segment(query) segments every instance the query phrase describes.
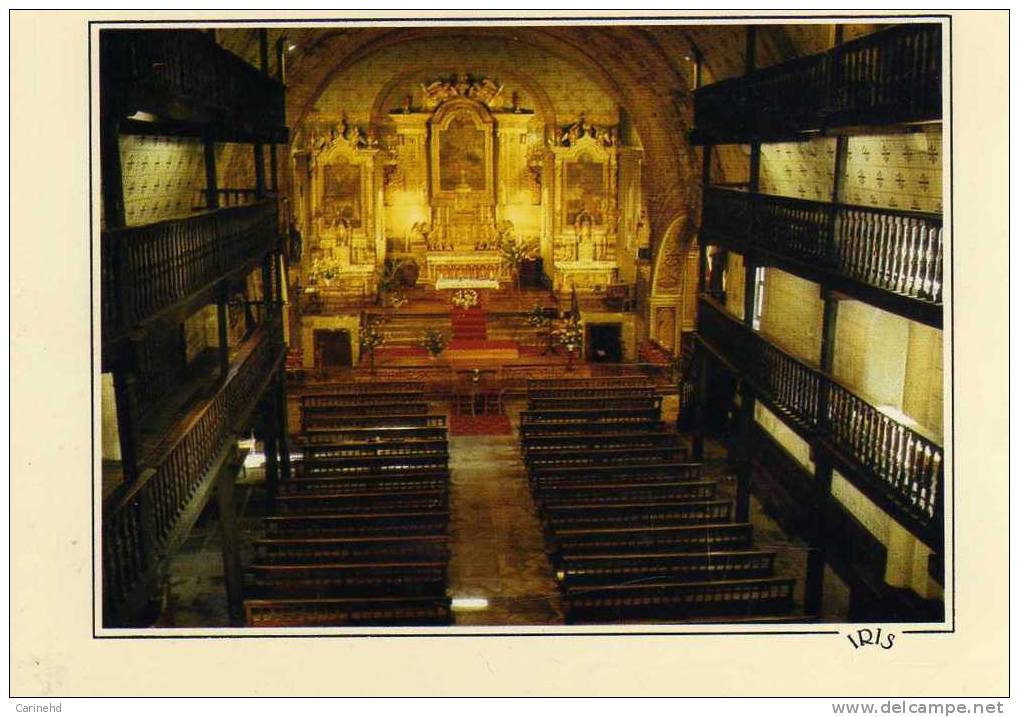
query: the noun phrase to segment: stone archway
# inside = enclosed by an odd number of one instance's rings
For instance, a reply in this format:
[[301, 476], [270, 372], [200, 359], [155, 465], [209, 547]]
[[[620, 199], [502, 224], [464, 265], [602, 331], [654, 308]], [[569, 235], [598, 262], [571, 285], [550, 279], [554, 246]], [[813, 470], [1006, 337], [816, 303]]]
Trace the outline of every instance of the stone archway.
[[651, 339], [674, 354], [679, 350], [682, 334], [696, 328], [697, 241], [694, 237], [695, 230], [686, 214], [679, 214], [671, 220], [658, 246], [652, 269], [648, 322], [648, 334]]

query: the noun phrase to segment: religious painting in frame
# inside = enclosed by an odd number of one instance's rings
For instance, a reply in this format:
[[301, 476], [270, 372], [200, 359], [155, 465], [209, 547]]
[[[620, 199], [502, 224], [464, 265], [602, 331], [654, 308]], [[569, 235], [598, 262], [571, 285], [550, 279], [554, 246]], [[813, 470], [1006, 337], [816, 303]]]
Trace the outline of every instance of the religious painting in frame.
[[322, 219], [327, 227], [345, 221], [350, 228], [360, 227], [362, 223], [362, 204], [361, 199], [362, 187], [361, 166], [341, 160], [323, 166], [320, 205]]
[[593, 226], [600, 227], [605, 225], [606, 193], [605, 164], [586, 154], [582, 154], [574, 161], [564, 162], [564, 213], [567, 226], [576, 227], [580, 221], [589, 221]]
[[493, 157], [493, 120], [485, 106], [468, 99], [454, 99], [441, 104], [431, 120], [431, 174], [433, 197], [440, 205], [464, 201], [471, 205], [494, 204]]

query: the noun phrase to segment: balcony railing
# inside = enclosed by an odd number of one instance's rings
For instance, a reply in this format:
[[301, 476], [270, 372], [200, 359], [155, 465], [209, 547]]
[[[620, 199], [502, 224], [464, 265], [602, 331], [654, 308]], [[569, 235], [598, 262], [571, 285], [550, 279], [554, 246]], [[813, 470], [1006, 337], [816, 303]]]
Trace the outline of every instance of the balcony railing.
[[893, 419], [827, 375], [779, 349], [727, 312], [710, 298], [703, 297], [699, 303], [698, 334], [700, 340], [748, 379], [764, 402], [809, 440], [816, 437], [826, 445], [848, 477], [881, 507], [890, 511], [934, 547], [940, 544], [943, 529], [944, 459], [942, 447]]
[[283, 353], [280, 322], [276, 319], [260, 329], [244, 347], [225, 384], [205, 403], [186, 418], [140, 468], [138, 480], [117, 489], [105, 502], [103, 508], [103, 594], [108, 621], [115, 621], [145, 594], [147, 580], [166, 554], [183, 515], [194, 508], [201, 488], [208, 485], [209, 473], [221, 459], [233, 435], [244, 427], [267, 381], [282, 359]]
[[699, 141], [728, 142], [791, 138], [802, 132], [854, 125], [876, 125], [939, 120], [942, 114], [942, 75], [941, 26], [937, 24], [902, 24], [846, 43], [831, 50], [763, 69], [746, 76], [717, 83], [699, 89], [695, 96], [695, 136]]
[[853, 290], [869, 288], [895, 295], [891, 304], [919, 303], [917, 320], [940, 325], [943, 296], [942, 276], [944, 251], [942, 217], [935, 214], [819, 202], [801, 199], [748, 193], [731, 189], [711, 188], [704, 193], [702, 241], [728, 247], [741, 252], [765, 252], [778, 260], [780, 264], [813, 280], [836, 280], [839, 289], [869, 301], [874, 293]]
[[144, 111], [154, 115], [158, 121], [206, 126], [220, 141], [260, 139], [267, 141], [286, 141], [283, 85], [218, 45], [208, 35], [196, 30], [102, 30], [101, 35], [101, 70], [105, 88], [115, 96], [121, 116], [126, 117], [137, 111]]
[[271, 199], [252, 205], [220, 209], [182, 219], [106, 231], [102, 235], [102, 315], [104, 336], [112, 336], [188, 298], [238, 269], [253, 264], [278, 242], [276, 201]]

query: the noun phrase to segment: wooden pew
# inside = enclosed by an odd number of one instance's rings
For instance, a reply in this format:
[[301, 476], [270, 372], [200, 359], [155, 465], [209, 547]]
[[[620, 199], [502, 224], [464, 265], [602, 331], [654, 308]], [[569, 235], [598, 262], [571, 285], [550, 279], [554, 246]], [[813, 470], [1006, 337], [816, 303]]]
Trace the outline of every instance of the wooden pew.
[[580, 409], [574, 408], [561, 408], [541, 410], [525, 410], [520, 413], [520, 425], [541, 424], [558, 424], [595, 423], [607, 424], [640, 423], [651, 421], [658, 421], [662, 418], [660, 408], [643, 409], [619, 408], [609, 406], [601, 409], [593, 408]]
[[447, 424], [445, 414], [414, 413], [399, 412], [390, 414], [370, 415], [366, 414], [337, 416], [316, 416], [314, 420], [303, 426], [304, 435], [308, 437], [308, 441], [313, 441], [312, 435], [360, 428], [365, 429], [396, 428], [445, 428]]
[[556, 560], [572, 555], [621, 554], [631, 553], [719, 551], [748, 549], [752, 547], [752, 526], [748, 523], [719, 523], [700, 525], [678, 525], [659, 527], [556, 529], [546, 531], [547, 548]]
[[652, 385], [637, 387], [567, 387], [536, 389], [528, 390], [527, 399], [557, 400], [594, 399], [598, 398], [611, 400], [620, 399], [652, 398], [656, 396], [656, 391]]
[[566, 588], [585, 586], [606, 586], [635, 583], [664, 582], [699, 582], [716, 580], [769, 577], [773, 574], [776, 552], [755, 550], [684, 553], [617, 554], [579, 556], [569, 555], [561, 559], [556, 577], [561, 587]]
[[521, 446], [525, 461], [529, 455], [550, 451], [625, 447], [629, 448], [675, 446], [680, 445], [681, 438], [677, 433], [668, 431], [654, 432], [642, 432], [585, 434], [572, 434], [553, 436], [529, 436], [521, 439]]
[[781, 614], [792, 609], [794, 580], [786, 578], [757, 578], [691, 583], [687, 582], [621, 585], [606, 587], [575, 586], [563, 590], [563, 601], [568, 623], [586, 620], [596, 621], [631, 620], [636, 618], [678, 620], [693, 617], [718, 616], [767, 616]]
[[337, 515], [300, 515], [267, 517], [263, 521], [266, 538], [329, 538], [352, 537], [360, 535], [389, 535], [398, 529], [402, 535], [420, 535], [440, 534], [446, 531], [449, 520], [449, 512], [445, 510], [417, 511], [412, 510], [370, 513], [353, 513]]
[[664, 422], [656, 420], [615, 423], [588, 421], [569, 423], [521, 423], [519, 430], [521, 440], [537, 437], [546, 437], [576, 435], [588, 435], [606, 433], [618, 434], [640, 432], [661, 432], [669, 430]]
[[591, 466], [615, 464], [623, 465], [682, 461], [687, 458], [689, 451], [686, 446], [666, 446], [630, 448], [626, 447], [589, 449], [553, 449], [529, 452], [526, 458], [526, 465], [531, 470], [541, 468], [559, 466]]
[[279, 484], [279, 495], [305, 495], [359, 493], [369, 491], [401, 492], [434, 489], [447, 489], [449, 482], [448, 471], [415, 472], [409, 475], [390, 474], [372, 475], [350, 475], [331, 477], [296, 477]]
[[279, 495], [275, 501], [280, 513], [284, 515], [305, 514], [325, 514], [388, 512], [397, 510], [418, 511], [448, 510], [448, 490], [444, 488], [427, 490], [394, 492], [390, 491], [369, 491], [346, 494]]
[[710, 481], [634, 482], [617, 483], [594, 483], [567, 485], [538, 485], [534, 488], [533, 497], [540, 510], [544, 507], [551, 507], [563, 504], [577, 504], [618, 503], [673, 500], [712, 499], [716, 493], [716, 482]]
[[689, 480], [698, 479], [702, 474], [703, 464], [679, 460], [672, 461], [620, 464], [592, 465], [543, 465], [529, 466], [528, 471], [532, 485], [559, 483], [582, 482], [610, 480], [620, 482], [631, 479], [645, 480], [659, 478]]
[[552, 531], [603, 527], [612, 528], [691, 524], [696, 523], [713, 524], [722, 523], [731, 519], [733, 506], [730, 500], [688, 500], [611, 504], [557, 504], [543, 506], [540, 517], [547, 529]]
[[614, 388], [639, 387], [653, 386], [653, 382], [646, 376], [627, 376], [625, 377], [598, 377], [572, 378], [529, 379], [527, 383], [528, 391], [563, 388], [600, 388], [605, 387]]
[[435, 440], [372, 441], [352, 443], [315, 443], [305, 446], [302, 451], [303, 462], [309, 463], [330, 460], [336, 458], [368, 456], [393, 456], [446, 454], [448, 450], [448, 442], [444, 438]]
[[311, 406], [303, 408], [301, 412], [302, 421], [310, 426], [331, 418], [389, 415], [420, 415], [428, 413], [428, 403], [421, 401], [390, 401], [383, 398], [374, 402], [355, 405], [327, 406]]
[[444, 596], [325, 599], [289, 599], [245, 600], [246, 626], [254, 627], [412, 626], [447, 625], [451, 623], [450, 598]]
[[634, 397], [622, 396], [614, 398], [583, 397], [563, 399], [528, 398], [527, 405], [527, 411], [534, 411], [576, 410], [601, 412], [606, 409], [629, 410], [660, 411], [661, 397]]
[[359, 427], [343, 429], [315, 431], [303, 433], [294, 444], [300, 450], [302, 446], [327, 444], [366, 443], [400, 443], [410, 441], [448, 441], [448, 430], [444, 427], [394, 426], [378, 426], [376, 427]]
[[310, 477], [322, 477], [359, 474], [363, 475], [389, 473], [410, 473], [414, 470], [422, 471], [427, 470], [431, 471], [444, 470], [448, 467], [448, 454], [427, 454], [423, 455], [391, 456], [366, 456], [323, 459], [307, 462], [295, 463], [295, 475]]
[[267, 565], [288, 564], [384, 562], [414, 560], [444, 561], [449, 559], [448, 537], [444, 534], [418, 535], [403, 535], [395, 531], [388, 535], [347, 537], [343, 538], [284, 538], [258, 539], [252, 542], [255, 553], [254, 563]]
[[303, 396], [363, 394], [378, 394], [413, 391], [424, 391], [424, 384], [420, 381], [367, 381], [363, 382], [356, 382], [330, 383], [303, 390]]
[[273, 565], [253, 564], [247, 569], [245, 594], [255, 598], [300, 597], [312, 598], [329, 597], [374, 597], [404, 595], [432, 596], [445, 594], [447, 561], [406, 560], [402, 561], [368, 562], [357, 563]]
[[300, 400], [300, 407], [302, 411], [309, 411], [332, 408], [344, 408], [356, 406], [402, 403], [415, 403], [424, 402], [424, 394], [422, 390], [414, 391], [395, 391], [382, 393], [372, 392], [358, 392], [346, 394], [323, 394], [303, 395]]

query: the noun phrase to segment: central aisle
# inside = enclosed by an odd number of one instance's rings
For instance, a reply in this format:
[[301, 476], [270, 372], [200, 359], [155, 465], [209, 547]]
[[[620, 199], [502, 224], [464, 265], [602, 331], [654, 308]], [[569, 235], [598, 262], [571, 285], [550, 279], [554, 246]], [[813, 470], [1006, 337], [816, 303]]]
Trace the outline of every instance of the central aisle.
[[[449, 437], [451, 477], [450, 512], [451, 560], [449, 566], [449, 593], [454, 599], [454, 623], [460, 625], [501, 625], [556, 624], [563, 621], [551, 567], [545, 554], [541, 529], [531, 500], [515, 435]], [[465, 598], [487, 600], [487, 607], [458, 609], [456, 600]]]

